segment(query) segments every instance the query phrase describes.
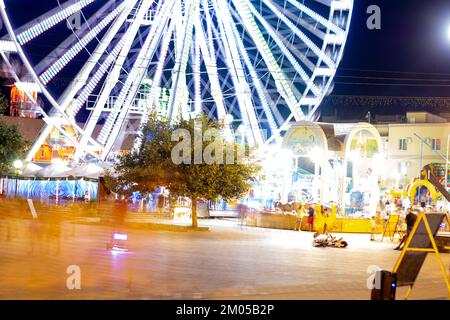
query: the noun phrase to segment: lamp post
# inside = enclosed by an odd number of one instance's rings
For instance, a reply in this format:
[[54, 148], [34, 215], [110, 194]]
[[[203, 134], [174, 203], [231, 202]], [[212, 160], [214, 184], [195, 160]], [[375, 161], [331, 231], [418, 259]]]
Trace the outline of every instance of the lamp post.
[[[445, 188], [447, 191], [448, 179], [448, 164], [449, 150], [450, 134], [448, 134], [446, 148], [446, 158], [445, 175]], [[449, 38], [450, 36], [450, 26], [449, 28]]]
[[21, 160], [15, 160], [13, 163], [13, 165], [15, 169], [16, 179], [15, 192], [15, 196], [17, 196], [18, 188], [18, 177], [21, 167], [22, 169], [23, 164]]

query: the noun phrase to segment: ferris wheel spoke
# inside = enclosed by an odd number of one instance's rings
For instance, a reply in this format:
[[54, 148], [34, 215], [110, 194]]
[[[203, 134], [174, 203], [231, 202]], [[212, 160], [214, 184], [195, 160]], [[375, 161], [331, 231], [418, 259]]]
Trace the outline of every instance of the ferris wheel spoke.
[[[155, 99], [161, 89], [161, 79], [163, 72], [164, 65], [167, 58], [169, 46], [173, 35], [175, 24], [173, 18], [170, 22], [169, 26], [165, 32], [162, 44], [161, 45], [161, 50], [160, 57], [157, 64], [152, 83], [149, 96], [147, 103], [146, 101], [147, 108], [141, 118], [139, 126], [140, 132], [142, 132], [143, 127], [147, 124], [149, 115], [153, 108]], [[133, 149], [136, 150], [138, 149], [142, 141], [142, 137], [139, 133], [134, 143]]]
[[83, 37], [74, 45], [61, 57], [56, 61], [44, 72], [40, 75], [40, 79], [42, 83], [46, 84], [53, 78], [73, 59], [93, 40], [117, 17], [126, 6], [126, 2], [122, 2], [122, 3], [102, 20], [89, 32]]
[[[188, 0], [185, 4], [185, 15], [183, 18], [182, 30], [179, 30], [180, 24], [177, 25], [177, 33], [178, 31], [177, 39], [179, 40], [175, 56], [176, 57], [175, 64], [173, 71], [173, 75], [171, 91], [169, 103], [168, 117], [175, 120], [179, 115], [185, 117], [187, 113], [186, 106], [187, 97], [186, 74], [186, 69], [188, 61], [189, 52], [193, 41], [193, 28], [197, 10], [199, 10], [199, 0]], [[177, 6], [181, 6], [181, 2], [178, 2]]]
[[[202, 113], [202, 107], [201, 76], [201, 56], [198, 31], [195, 32], [193, 51], [192, 58], [193, 62], [194, 94], [194, 104], [195, 114], [198, 115]], [[197, 15], [196, 20], [200, 19], [200, 15]]]
[[[302, 3], [296, 0], [286, 0], [302, 12], [304, 13], [329, 30], [336, 34], [340, 34], [344, 32], [340, 27], [336, 25], [331, 21], [317, 13]], [[331, 6], [331, 2], [329, 2], [328, 6]], [[267, 0], [265, 1], [269, 1], [271, 0]]]
[[283, 21], [289, 29], [293, 31], [308, 47], [314, 54], [322, 60], [331, 68], [335, 68], [335, 64], [329, 56], [328, 56], [304, 33], [288, 18], [269, 0], [263, 0], [264, 4], [271, 10], [279, 17], [279, 19]]
[[54, 26], [65, 20], [72, 15], [86, 7], [92, 3], [97, 0], [80, 0], [78, 1], [69, 1], [65, 3], [59, 7], [57, 7], [36, 19], [32, 21], [20, 28], [16, 29], [17, 40], [21, 46], [23, 45], [50, 29]]
[[[213, 25], [207, 0], [202, 0], [206, 23], [206, 31], [202, 26], [200, 20], [196, 21], [195, 27], [197, 32], [198, 32], [201, 51], [205, 64], [209, 80], [210, 80], [211, 94], [214, 101], [218, 119], [223, 120], [227, 112], [225, 107], [223, 93], [220, 86], [219, 73], [217, 67], [216, 54], [213, 42]], [[229, 127], [227, 125], [227, 136], [231, 137], [231, 132]]]
[[[90, 83], [88, 83], [78, 97], [75, 103], [69, 112], [73, 115], [77, 113], [81, 108], [82, 104], [87, 100], [89, 96], [102, 78], [108, 72], [107, 76], [100, 94], [95, 103], [92, 111], [85, 126], [85, 135], [80, 138], [80, 145], [86, 145], [86, 141], [92, 134], [101, 114], [104, 110], [104, 106], [111, 101], [110, 95], [119, 78], [126, 57], [132, 45], [134, 39], [140, 27], [144, 17], [153, 2], [152, 0], [142, 2], [139, 13], [134, 18], [131, 24], [114, 49], [105, 60], [92, 78]], [[76, 151], [74, 158], [76, 162], [82, 156], [85, 150], [81, 149]], [[137, 1], [134, 1], [128, 8], [128, 12], [133, 9]], [[112, 70], [109, 69], [113, 65]]]
[[[121, 36], [120, 40], [98, 69], [95, 74], [91, 79], [89, 83], [85, 86], [68, 112], [73, 116], [77, 113], [106, 73], [108, 74], [101, 93], [95, 103], [94, 110], [102, 111], [112, 90], [119, 78], [121, 70], [134, 39], [138, 31], [144, 16], [151, 4], [152, 0], [145, 1], [145, 8], [135, 18], [130, 25], [124, 35]], [[95, 117], [91, 120], [97, 121], [99, 117]], [[109, 68], [114, 64], [113, 69], [109, 72]]]
[[309, 78], [307, 74], [295, 60], [292, 55], [277, 36], [271, 26], [260, 15], [252, 4], [244, 0], [233, 0], [237, 8], [240, 8], [239, 14], [243, 23], [265, 62], [278, 90], [297, 120], [305, 118], [300, 109], [297, 108], [297, 100], [294, 94], [291, 85], [287, 82], [287, 77], [276, 61], [275, 57], [270, 49], [268, 44], [257, 25], [255, 20], [253, 17], [257, 18], [280, 47], [281, 50], [287, 55], [291, 56], [292, 63], [296, 65], [298, 70], [305, 82], [309, 81]]
[[267, 96], [264, 90], [261, 82], [251, 62], [242, 40], [235, 25], [232, 25], [234, 36], [238, 45], [239, 50], [248, 69], [253, 82], [255, 86], [263, 108], [265, 114], [271, 130], [273, 133], [277, 128], [277, 124], [275, 120], [271, 109], [267, 100]]
[[169, 1], [165, 3], [165, 10], [161, 10], [161, 14], [157, 16], [153, 23], [149, 33], [146, 38], [138, 57], [135, 62], [131, 71], [128, 75], [127, 79], [107, 119], [100, 132], [98, 139], [100, 143], [105, 144], [105, 152], [101, 155], [105, 160], [113, 146], [116, 138], [121, 128], [138, 89], [156, 50], [157, 45], [162, 38], [163, 31], [166, 27], [173, 9], [175, 1]]
[[71, 34], [44, 58], [37, 64], [34, 68], [37, 74], [41, 74], [67, 51], [67, 49], [75, 45], [84, 34], [88, 33], [91, 27], [97, 25], [101, 20], [104, 17], [113, 10], [113, 6], [116, 4], [117, 0], [110, 0], [100, 8], [96, 14], [90, 17], [78, 28], [73, 28]]
[[217, 65], [215, 59], [215, 55], [210, 54], [210, 47], [208, 48], [206, 41], [204, 32], [201, 29], [199, 20], [196, 23], [196, 32], [198, 32], [198, 38], [199, 44], [203, 58], [204, 59], [207, 72], [210, 81], [211, 93], [217, 108], [218, 119], [221, 120], [225, 117], [226, 113], [225, 106], [223, 102], [223, 97], [218, 74]]
[[244, 70], [236, 43], [231, 26], [232, 18], [227, 4], [214, 0], [213, 4], [217, 13], [220, 12], [220, 16], [217, 16], [218, 20], [219, 28], [222, 34], [222, 41], [228, 57], [227, 61], [229, 65], [230, 74], [235, 85], [236, 96], [243, 118], [250, 144], [253, 145], [261, 145], [263, 141], [262, 133], [257, 120], [252, 100], [250, 94], [250, 88], [245, 75]]
[[[136, 4], [137, 0], [126, 1], [127, 5], [126, 9], [123, 10], [110, 27], [102, 39], [93, 52], [92, 52], [87, 61], [75, 77], [76, 81], [73, 81], [69, 87], [63, 93], [59, 100], [60, 105], [64, 108], [68, 108], [67, 107], [77, 93], [89, 82], [89, 75], [98, 64], [102, 56], [104, 55], [114, 38]], [[112, 61], [118, 56], [112, 53], [111, 51], [106, 59]], [[92, 78], [101, 79], [103, 76], [97, 71]], [[118, 43], [113, 51], [116, 50], [117, 54], [120, 47]], [[107, 70], [107, 66], [101, 69]], [[126, 35], [121, 39], [126, 38]]]

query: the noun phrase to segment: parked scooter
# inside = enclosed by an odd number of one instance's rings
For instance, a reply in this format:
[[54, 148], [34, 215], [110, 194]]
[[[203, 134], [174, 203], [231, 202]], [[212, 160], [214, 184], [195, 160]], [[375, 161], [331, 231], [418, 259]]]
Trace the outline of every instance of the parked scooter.
[[329, 247], [344, 248], [348, 246], [348, 243], [341, 237], [342, 238], [337, 238], [332, 235], [329, 233], [324, 234], [320, 234], [316, 232], [313, 236], [314, 236], [313, 245], [315, 247]]

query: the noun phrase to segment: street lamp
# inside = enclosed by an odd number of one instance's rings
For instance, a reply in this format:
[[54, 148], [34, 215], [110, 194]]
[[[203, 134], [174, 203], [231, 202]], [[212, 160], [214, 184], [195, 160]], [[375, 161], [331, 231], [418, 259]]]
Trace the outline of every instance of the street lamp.
[[[446, 158], [445, 175], [445, 188], [447, 191], [448, 179], [448, 167], [449, 159], [448, 161], [449, 153], [449, 148], [450, 134], [448, 134], [446, 148]], [[450, 36], [450, 26], [449, 28], [449, 38]]]
[[20, 170], [22, 168], [23, 164], [21, 160], [15, 160], [13, 163], [14, 168], [18, 170]]
[[15, 169], [16, 179], [15, 192], [15, 196], [17, 196], [18, 186], [18, 176], [20, 172], [20, 170], [23, 166], [23, 162], [20, 160], [15, 160], [13, 163], [13, 165], [16, 170]]

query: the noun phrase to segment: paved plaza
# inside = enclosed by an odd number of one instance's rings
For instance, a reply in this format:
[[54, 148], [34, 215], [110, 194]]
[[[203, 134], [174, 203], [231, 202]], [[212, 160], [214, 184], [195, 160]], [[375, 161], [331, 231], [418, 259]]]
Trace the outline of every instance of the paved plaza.
[[[209, 227], [209, 231], [184, 232], [148, 230], [132, 228], [127, 230], [129, 253], [113, 253], [105, 248], [114, 230], [106, 226], [79, 224], [64, 222], [60, 224], [36, 222], [29, 219], [2, 218], [0, 222], [0, 299], [369, 299], [370, 291], [367, 287], [367, 268], [372, 265], [391, 270], [401, 252], [393, 250], [395, 243], [388, 242], [369, 241], [370, 235], [352, 234], [343, 235], [350, 245], [344, 249], [311, 247], [312, 233], [257, 228], [241, 226], [237, 220], [229, 219], [200, 220], [200, 226]], [[447, 297], [445, 285], [435, 259], [430, 256], [426, 261], [410, 299], [442, 299]], [[81, 268], [81, 290], [70, 290], [66, 288], [67, 267], [75, 264]], [[402, 298], [405, 288], [399, 288], [397, 298]], [[443, 255], [447, 268], [450, 261], [448, 255]]]

